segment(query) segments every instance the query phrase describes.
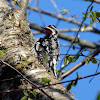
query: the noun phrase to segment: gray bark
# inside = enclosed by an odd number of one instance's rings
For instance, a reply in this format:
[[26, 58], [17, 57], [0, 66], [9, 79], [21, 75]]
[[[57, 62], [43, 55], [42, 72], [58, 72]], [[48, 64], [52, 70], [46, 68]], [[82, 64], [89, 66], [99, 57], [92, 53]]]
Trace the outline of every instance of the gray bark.
[[[0, 51], [1, 49], [4, 53], [4, 55], [0, 55], [0, 77], [1, 81], [0, 82], [0, 100], [20, 100], [24, 95], [22, 90], [21, 91], [13, 90], [15, 89], [32, 89], [28, 91], [29, 97], [35, 100], [47, 100], [51, 99], [58, 100], [73, 100], [75, 99], [72, 95], [67, 92], [66, 91], [62, 84], [59, 84], [43, 87], [45, 85], [42, 81], [43, 76], [44, 77], [46, 77], [50, 80], [51, 80], [50, 84], [58, 83], [59, 82], [52, 74], [47, 72], [43, 65], [40, 64], [40, 63], [31, 52], [31, 48], [34, 43], [34, 40], [29, 27], [29, 22], [28, 24], [26, 17], [25, 12], [22, 8], [21, 9], [22, 5], [15, 9], [11, 9], [8, 4], [5, 0], [0, 0]], [[30, 91], [34, 91], [36, 94], [36, 96], [33, 96], [30, 92]], [[18, 74], [18, 70], [22, 73], [23, 73], [24, 77], [19, 72]], [[3, 80], [5, 79], [10, 79], [8, 80]], [[42, 87], [41, 89], [37, 87]], [[13, 69], [15, 68], [16, 70]], [[12, 89], [13, 91], [11, 92]], [[9, 93], [8, 91], [9, 89]]]

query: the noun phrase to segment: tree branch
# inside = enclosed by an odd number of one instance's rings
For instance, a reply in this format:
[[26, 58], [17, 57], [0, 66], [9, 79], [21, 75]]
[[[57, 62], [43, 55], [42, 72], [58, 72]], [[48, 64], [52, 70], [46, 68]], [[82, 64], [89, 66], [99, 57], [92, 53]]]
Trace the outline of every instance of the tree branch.
[[[100, 46], [94, 43], [89, 42], [85, 40], [80, 39], [79, 41], [79, 45], [84, 46], [82, 47], [87, 47], [95, 49], [96, 48]], [[58, 29], [58, 37], [65, 40], [72, 41], [76, 38], [73, 36], [70, 36], [66, 34], [60, 33]], [[33, 23], [30, 23], [30, 28], [34, 29], [41, 32], [41, 33], [44, 32], [42, 28], [39, 26]], [[77, 43], [78, 43], [77, 39], [74, 41]]]
[[[76, 70], [84, 65], [87, 59], [86, 57], [85, 59], [80, 62], [67, 71], [67, 72], [60, 76], [61, 81], [63, 79], [72, 73]], [[91, 58], [99, 54], [100, 52], [100, 46], [97, 50], [92, 53], [93, 54], [88, 55], [89, 58]]]
[[[94, 0], [95, 1], [93, 2], [100, 3], [100, 0]], [[93, 1], [93, 0], [86, 0], [89, 1]]]
[[26, 11], [28, 4], [29, 0], [21, 0], [19, 5], [19, 9], [22, 16], [23, 14], [25, 16]]
[[[71, 18], [64, 17], [61, 15], [57, 15], [53, 13], [47, 11], [41, 10], [37, 8], [32, 7], [28, 7], [28, 9], [34, 10], [34, 11], [43, 13], [44, 14], [57, 18], [60, 20], [63, 20], [68, 22], [71, 23], [75, 24], [80, 26], [81, 24], [81, 22], [79, 22]], [[92, 32], [96, 32], [94, 33], [100, 34], [100, 30], [97, 29], [89, 26], [90, 25], [84, 24], [83, 25], [85, 26], [85, 30], [86, 28], [89, 32], [89, 30]]]
[[[96, 43], [92, 43], [90, 42], [85, 40], [79, 39], [79, 45], [83, 46], [84, 47], [88, 47], [94, 49], [98, 47], [100, 46], [95, 44]], [[74, 36], [70, 36], [66, 34], [60, 33], [58, 33], [59, 38], [70, 41], [72, 41], [76, 38]], [[78, 40], [77, 39], [73, 42], [78, 43]]]

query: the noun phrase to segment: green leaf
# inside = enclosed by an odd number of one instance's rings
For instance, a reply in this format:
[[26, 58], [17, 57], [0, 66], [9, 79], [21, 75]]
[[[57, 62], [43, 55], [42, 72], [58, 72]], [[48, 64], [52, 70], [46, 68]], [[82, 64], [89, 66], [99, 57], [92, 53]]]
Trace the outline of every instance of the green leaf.
[[27, 100], [28, 99], [27, 96], [25, 96], [20, 99], [22, 100]]
[[91, 11], [91, 17], [95, 20], [96, 19], [96, 15], [95, 12]]
[[75, 81], [74, 86], [76, 86], [78, 81], [78, 77]]
[[32, 100], [34, 99], [28, 98], [28, 100]]
[[47, 54], [44, 59], [43, 63], [45, 63], [47, 61], [48, 55], [49, 54]]
[[76, 83], [74, 82], [72, 82], [72, 86], [76, 86]]
[[77, 55], [70, 55], [70, 57], [75, 57]]
[[87, 12], [87, 14], [83, 13], [84, 17], [83, 15], [84, 22], [88, 16], [90, 12]]
[[68, 58], [69, 63], [70, 62], [75, 62], [75, 61], [70, 55]]
[[90, 19], [91, 17], [90, 22], [90, 26], [96, 21], [97, 21], [95, 12], [91, 11], [90, 10], [91, 15], [90, 13]]
[[34, 97], [36, 97], [36, 92], [32, 91], [31, 92]]
[[60, 70], [58, 69], [56, 69], [56, 72], [59, 77], [60, 74]]
[[78, 72], [76, 73], [77, 75], [77, 77], [74, 83], [76, 87], [79, 77]]
[[100, 16], [100, 12], [95, 11], [96, 16], [99, 18]]
[[91, 25], [95, 22], [94, 21], [91, 17], [90, 22], [90, 26], [93, 26]]
[[75, 61], [79, 58], [80, 54], [77, 54], [75, 57]]
[[53, 52], [51, 50], [45, 57], [43, 62], [44, 64], [47, 60], [48, 56], [54, 56], [52, 55], [48, 55]]
[[92, 57], [91, 62], [95, 64], [99, 62], [95, 61], [97, 60], [93, 58]]
[[100, 90], [97, 95], [97, 96], [96, 100], [100, 100]]
[[72, 82], [68, 84], [67, 87], [67, 91], [69, 91], [71, 89], [72, 83]]
[[19, 5], [19, 1], [17, 0], [15, 0], [16, 4]]
[[67, 58], [65, 56], [64, 61], [64, 66], [66, 66], [67, 62]]
[[28, 96], [28, 93], [27, 92], [23, 92], [25, 96]]
[[93, 5], [90, 9], [91, 12], [93, 8]]
[[79, 45], [80, 42], [79, 37], [77, 37], [77, 42]]
[[73, 50], [75, 50], [75, 45], [73, 45]]
[[68, 9], [64, 9], [62, 10], [61, 11], [62, 15], [68, 14]]
[[42, 78], [42, 82], [46, 83], [50, 83], [48, 82], [52, 81], [46, 78]]
[[86, 62], [85, 60], [85, 65], [86, 65], [90, 62], [90, 58], [87, 58]]
[[0, 49], [0, 55], [4, 55], [4, 54]]

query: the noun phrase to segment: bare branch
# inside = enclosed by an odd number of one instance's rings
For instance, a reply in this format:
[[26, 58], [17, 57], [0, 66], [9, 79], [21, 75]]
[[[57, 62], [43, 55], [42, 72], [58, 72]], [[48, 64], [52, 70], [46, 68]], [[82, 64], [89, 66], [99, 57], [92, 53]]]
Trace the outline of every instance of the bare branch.
[[[84, 46], [82, 47], [87, 47], [95, 49], [96, 48], [100, 46], [100, 45], [98, 45], [94, 43], [89, 42], [85, 40], [80, 39], [79, 41], [79, 45]], [[58, 29], [58, 37], [65, 40], [70, 41], [72, 41], [76, 38], [74, 36], [70, 36], [66, 34], [60, 33]], [[44, 32], [42, 28], [39, 26], [33, 23], [30, 23], [30, 28], [40, 31], [41, 33]], [[78, 41], [76, 39], [74, 42], [78, 43]], [[39, 34], [39, 33], [38, 32], [38, 34]]]
[[33, 5], [34, 8], [37, 4], [39, 0], [35, 0], [34, 4]]
[[[95, 1], [93, 2], [100, 3], [100, 0], [94, 0]], [[93, 0], [86, 0], [89, 1], [93, 1]]]
[[53, 1], [55, 0], [50, 0], [54, 6], [58, 14], [60, 14], [59, 10], [55, 2]]
[[25, 15], [28, 4], [29, 0], [21, 0], [19, 7], [21, 15]]
[[[44, 14], [49, 15], [53, 17], [60, 19], [58, 20], [63, 20], [68, 22], [71, 23], [75, 24], [80, 26], [81, 24], [82, 23], [75, 20], [72, 18], [63, 17], [62, 15], [57, 15], [53, 13], [46, 11], [38, 9], [39, 8], [28, 7], [28, 9], [34, 10], [34, 11], [43, 13]], [[98, 34], [100, 34], [100, 30], [97, 29], [89, 26], [90, 25], [84, 24], [82, 24], [86, 27], [84, 28], [87, 29], [89, 31], [94, 32]]]
[[[92, 43], [88, 41], [80, 39], [79, 41], [79, 45], [81, 45], [81, 46], [85, 47], [94, 48], [92, 49], [99, 47], [99, 45], [97, 45], [94, 43]], [[74, 36], [70, 36], [66, 34], [60, 33], [58, 33], [59, 38], [61, 38], [65, 40], [72, 41], [76, 38]], [[78, 40], [73, 41], [76, 43], [78, 43]]]
[[[80, 32], [83, 25], [85, 21], [85, 17], [82, 21], [80, 27], [79, 25], [79, 29], [76, 33], [76, 36], [75, 37], [71, 44], [71, 45], [67, 51], [67, 53], [68, 53], [70, 49], [73, 45], [76, 40], [77, 40], [79, 32]], [[92, 6], [93, 2], [87, 7], [86, 13], [85, 11], [85, 16], [86, 16], [90, 7]]]

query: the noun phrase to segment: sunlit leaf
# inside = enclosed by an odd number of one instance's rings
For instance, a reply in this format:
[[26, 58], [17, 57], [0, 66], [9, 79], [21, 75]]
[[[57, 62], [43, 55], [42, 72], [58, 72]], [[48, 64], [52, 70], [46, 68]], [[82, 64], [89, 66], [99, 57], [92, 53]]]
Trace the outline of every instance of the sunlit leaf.
[[0, 55], [4, 55], [4, 54], [0, 49]]
[[96, 16], [95, 12], [91, 11], [90, 10], [91, 15], [90, 13], [90, 19], [91, 17], [90, 22], [90, 26], [97, 20], [96, 17]]
[[69, 56], [68, 59], [69, 62], [74, 62], [75, 60], [73, 58]]
[[23, 92], [25, 96], [28, 96], [28, 93], [27, 92]]
[[22, 100], [27, 100], [28, 99], [27, 96], [25, 96], [20, 99]]
[[42, 78], [42, 82], [46, 83], [50, 83], [48, 82], [52, 81], [46, 78]]
[[56, 72], [59, 77], [60, 74], [60, 70], [58, 69], [56, 69]]
[[34, 99], [28, 98], [28, 100], [32, 100]]
[[45, 63], [47, 61], [48, 55], [46, 55], [43, 62]]
[[31, 92], [34, 97], [36, 97], [36, 92], [32, 91]]
[[84, 20], [85, 21], [88, 16], [90, 12], [87, 12], [87, 14], [83, 13], [84, 16], [82, 17]]
[[67, 62], [67, 58], [65, 56], [64, 61], [64, 66], [66, 66]]
[[86, 62], [85, 60], [85, 65], [86, 65], [90, 62], [90, 58], [87, 58]]
[[96, 18], [96, 16], [95, 12], [91, 11], [91, 15], [95, 21]]

